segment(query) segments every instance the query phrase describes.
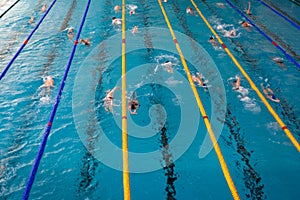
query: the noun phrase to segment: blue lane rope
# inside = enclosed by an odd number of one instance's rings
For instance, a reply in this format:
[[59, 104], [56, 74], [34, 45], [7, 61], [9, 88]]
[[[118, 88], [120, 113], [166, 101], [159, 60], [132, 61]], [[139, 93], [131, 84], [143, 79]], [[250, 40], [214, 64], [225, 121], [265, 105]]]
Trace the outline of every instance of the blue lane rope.
[[0, 19], [10, 10], [21, 0], [18, 0], [8, 8], [5, 12], [0, 15]]
[[295, 64], [298, 69], [300, 69], [300, 64], [294, 59], [280, 46], [271, 38], [259, 28], [242, 12], [228, 0], [225, 0], [228, 4], [242, 16], [248, 21], [249, 21], [250, 24], [257, 29], [259, 33], [260, 33], [265, 37], [278, 49], [286, 56], [288, 60], [292, 62], [294, 64]]
[[270, 5], [265, 2], [262, 0], [257, 0], [259, 1], [265, 6], [272, 10], [274, 12], [281, 17], [287, 21], [295, 27], [300, 30], [300, 26], [284, 15], [280, 12], [278, 11]]
[[39, 165], [41, 159], [43, 155], [44, 151], [47, 141], [47, 139], [50, 133], [52, 126], [53, 121], [59, 104], [63, 89], [64, 89], [66, 79], [68, 75], [69, 70], [71, 66], [72, 62], [76, 49], [80, 35], [87, 15], [91, 0], [88, 0], [88, 1], [85, 12], [83, 16], [79, 30], [70, 56], [62, 81], [61, 80], [60, 88], [56, 97], [56, 101], [54, 105], [48, 122], [45, 130], [42, 142], [41, 142], [39, 150], [36, 157], [29, 177], [23, 196], [22, 200], [27, 200], [29, 197], [30, 191], [34, 181]]
[[24, 41], [22, 45], [14, 56], [6, 67], [3, 71], [0, 76], [0, 82], [2, 79], [5, 75], [15, 60], [21, 52], [28, 42], [32, 36], [39, 27], [41, 23], [42, 23], [44, 19], [52, 8], [53, 6], [56, 2], [56, 0], [54, 0], [51, 4], [49, 8], [47, 9], [45, 13], [39, 21], [38, 23], [33, 30], [29, 35], [25, 41]]

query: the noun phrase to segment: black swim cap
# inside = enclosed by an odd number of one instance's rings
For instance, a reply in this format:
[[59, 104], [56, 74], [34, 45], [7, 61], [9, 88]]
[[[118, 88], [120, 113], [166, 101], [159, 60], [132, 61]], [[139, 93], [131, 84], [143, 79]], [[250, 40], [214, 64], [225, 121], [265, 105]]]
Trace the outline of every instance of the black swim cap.
[[211, 35], [210, 40], [214, 39], [213, 35], [212, 37]]
[[116, 17], [113, 17], [112, 20], [116, 19]]

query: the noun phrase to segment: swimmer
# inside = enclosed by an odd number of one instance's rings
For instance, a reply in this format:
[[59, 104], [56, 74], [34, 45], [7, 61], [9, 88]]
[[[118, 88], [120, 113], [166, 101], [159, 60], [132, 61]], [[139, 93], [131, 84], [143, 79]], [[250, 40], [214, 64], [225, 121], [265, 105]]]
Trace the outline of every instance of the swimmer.
[[241, 80], [240, 76], [236, 75], [236, 79], [233, 83], [234, 88], [232, 89], [238, 90], [240, 88], [240, 84]]
[[237, 30], [233, 29], [229, 31], [224, 30], [224, 36], [227, 37], [231, 37], [236, 36], [236, 31]]
[[219, 24], [220, 25], [217, 25], [216, 29], [219, 30], [223, 30], [224, 29], [223, 25]]
[[70, 40], [72, 40], [74, 36], [74, 30], [71, 26], [71, 28], [68, 28], [68, 30], [67, 35]]
[[0, 176], [1, 178], [5, 170], [5, 166], [3, 165], [1, 165], [0, 168]]
[[88, 39], [80, 39], [80, 43], [84, 44], [86, 46], [90, 46], [91, 44], [90, 40]]
[[241, 23], [242, 27], [251, 27], [251, 24], [245, 21], [242, 21]]
[[120, 88], [116, 86], [117, 87], [115, 87], [111, 90], [107, 90], [106, 93], [106, 97], [104, 98], [104, 102], [105, 110], [108, 112], [113, 112], [113, 106], [114, 92]]
[[41, 11], [42, 13], [46, 11], [47, 7], [46, 3], [45, 2], [41, 9]]
[[261, 85], [263, 92], [266, 96], [267, 98], [275, 102], [279, 103], [280, 101], [274, 94], [274, 93], [271, 89], [266, 87], [266, 89], [263, 84], [262, 82]]
[[195, 75], [192, 76], [192, 80], [195, 82], [197, 82], [199, 86], [206, 87], [207, 86], [205, 82], [203, 81], [203, 77], [201, 73], [197, 72], [195, 77]]
[[172, 73], [173, 73], [173, 67], [171, 66], [173, 66], [172, 62], [168, 61], [167, 61], [164, 63], [160, 65], [165, 68], [167, 71], [167, 72]]
[[133, 16], [131, 15], [136, 14], [135, 9], [133, 9], [129, 11], [130, 16]]
[[282, 67], [285, 71], [286, 67], [284, 63], [284, 59], [279, 57], [276, 57], [271, 60], [275, 61], [280, 67]]
[[283, 58], [278, 57], [274, 57], [276, 58], [271, 59], [277, 63], [283, 63]]
[[120, 18], [113, 17], [112, 20], [112, 25], [117, 26], [121, 25], [122, 21]]
[[213, 36], [211, 36], [208, 41], [210, 43], [211, 43], [212, 46], [217, 47], [218, 45], [218, 44], [215, 40]]
[[186, 13], [189, 14], [193, 15], [194, 13], [194, 12], [191, 7], [187, 7], [186, 9]]
[[248, 98], [247, 96], [249, 93], [248, 89], [247, 89], [242, 86], [241, 85], [241, 78], [238, 74], [237, 76], [236, 74], [235, 79], [233, 78], [228, 79], [230, 80], [234, 79], [234, 81], [232, 83], [233, 87], [232, 89], [240, 93], [242, 95], [238, 97], [242, 98], [241, 99], [241, 100], [245, 99], [244, 100]]
[[203, 77], [201, 73], [197, 72], [195, 77], [195, 75], [192, 76], [192, 80], [197, 83], [198, 83], [198, 85], [204, 88], [204, 91], [208, 91], [205, 89], [208, 87], [206, 83], [206, 82], [203, 81]]
[[42, 95], [43, 97], [46, 89], [48, 93], [48, 96], [50, 96], [52, 86], [53, 88], [54, 86], [54, 81], [52, 76], [48, 76], [45, 78], [43, 78], [44, 84], [40, 86], [40, 88], [44, 88], [44, 90], [42, 91]]
[[138, 31], [138, 26], [134, 26], [133, 30], [132, 31], [131, 30], [132, 34], [136, 34]]
[[33, 15], [29, 21], [30, 24], [33, 24], [35, 19]]
[[121, 7], [118, 5], [117, 4], [114, 8], [114, 10], [116, 13], [120, 12]]
[[129, 102], [128, 107], [128, 111], [129, 109], [130, 113], [135, 115], [136, 113], [137, 115], [137, 111], [139, 108], [139, 101], [136, 99], [131, 99]]
[[133, 15], [136, 14], [136, 9], [139, 7], [137, 5], [129, 4], [127, 6], [126, 4], [126, 9], [129, 10], [130, 17], [131, 16]]
[[224, 8], [224, 4], [222, 3], [216, 3], [217, 6], [221, 8]]
[[246, 10], [246, 14], [248, 15], [252, 15], [250, 8], [251, 7], [251, 3], [249, 1], [248, 3], [248, 8]]

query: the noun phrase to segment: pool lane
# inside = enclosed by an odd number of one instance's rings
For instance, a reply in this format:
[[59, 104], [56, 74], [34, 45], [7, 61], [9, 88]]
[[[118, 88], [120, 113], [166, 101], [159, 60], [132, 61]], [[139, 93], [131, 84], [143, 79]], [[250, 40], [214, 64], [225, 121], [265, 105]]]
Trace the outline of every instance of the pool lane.
[[273, 116], [280, 126], [297, 150], [299, 153], [300, 151], [300, 145], [294, 136], [290, 131], [285, 124], [278, 115], [266, 99], [254, 83], [250, 77], [236, 59], [231, 52], [224, 43], [219, 36], [214, 30], [202, 13], [194, 1], [195, 0], [191, 0], [191, 2], [202, 19], [209, 28], [218, 41], [235, 64], [247, 80], [249, 83], [251, 87], [257, 94], [264, 104], [271, 114]]
[[22, 199], [27, 200], [29, 197], [32, 186], [34, 182], [35, 177], [38, 170], [39, 165], [43, 155], [47, 142], [52, 126], [56, 112], [58, 107], [65, 84], [74, 56], [78, 42], [84, 23], [88, 12], [91, 0], [88, 0], [86, 7], [80, 26], [79, 30], [76, 37], [72, 51], [67, 64], [63, 79], [62, 80], [60, 86], [60, 88], [57, 94], [55, 103], [53, 106], [48, 122], [46, 126], [41, 144], [37, 155], [34, 162], [26, 185]]
[[210, 123], [207, 115], [200, 98], [196, 88], [192, 79], [191, 74], [185, 60], [178, 42], [174, 33], [171, 25], [167, 15], [163, 6], [161, 0], [158, 0], [161, 10], [164, 16], [166, 22], [171, 34], [177, 50], [180, 55], [181, 61], [186, 72], [190, 85], [195, 97], [202, 116], [208, 131], [210, 137], [213, 144], [214, 144], [214, 148], [218, 158], [225, 178], [227, 182], [229, 188], [234, 199], [240, 199], [239, 195], [237, 191], [234, 183], [229, 172], [228, 168], [223, 156], [220, 148], [216, 139]]

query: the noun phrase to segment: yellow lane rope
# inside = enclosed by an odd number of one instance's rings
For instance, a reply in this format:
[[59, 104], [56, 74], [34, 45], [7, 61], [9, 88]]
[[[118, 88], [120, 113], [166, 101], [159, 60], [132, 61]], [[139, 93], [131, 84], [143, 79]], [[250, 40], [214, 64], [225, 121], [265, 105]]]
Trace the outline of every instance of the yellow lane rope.
[[130, 200], [130, 178], [129, 173], [128, 154], [128, 146], [127, 125], [127, 116], [126, 95], [126, 39], [126, 30], [125, 17], [126, 13], [125, 0], [122, 0], [122, 148], [123, 156], [122, 154], [123, 160], [123, 184], [124, 196], [124, 200]]

